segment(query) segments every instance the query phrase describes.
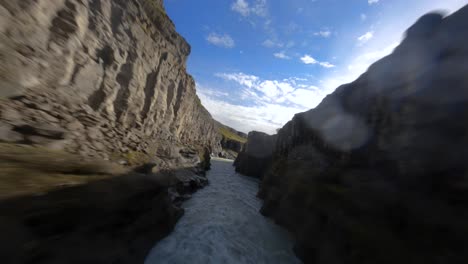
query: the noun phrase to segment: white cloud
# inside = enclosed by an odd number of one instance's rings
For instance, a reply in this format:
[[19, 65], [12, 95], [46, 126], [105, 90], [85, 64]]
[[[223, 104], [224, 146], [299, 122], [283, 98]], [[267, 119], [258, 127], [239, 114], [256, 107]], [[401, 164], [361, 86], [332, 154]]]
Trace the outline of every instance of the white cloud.
[[261, 82], [257, 87], [257, 89], [264, 93], [266, 97], [266, 98], [271, 99], [278, 97], [280, 95], [280, 91], [277, 86], [275, 82], [270, 80], [268, 80]]
[[231, 9], [236, 12], [237, 12], [243, 16], [248, 16], [250, 12], [249, 3], [244, 0], [238, 0], [231, 5]]
[[358, 37], [359, 45], [362, 45], [366, 43], [373, 38], [373, 36], [374, 32], [370, 31], [368, 32], [365, 33], [365, 34]]
[[262, 46], [269, 48], [279, 47], [280, 48], [284, 46], [284, 44], [280, 42], [275, 41], [271, 39], [266, 39], [262, 44]]
[[304, 56], [300, 58], [303, 63], [306, 64], [314, 64], [318, 63], [318, 61], [314, 59], [314, 58], [309, 55], [305, 54], [307, 55], [304, 55]]
[[331, 36], [331, 31], [327, 30], [322, 31], [316, 32], [313, 34], [316, 36], [320, 36], [326, 38], [327, 38]]
[[279, 104], [265, 103], [252, 106], [248, 106], [231, 103], [207, 96], [198, 88], [198, 93], [203, 105], [205, 106], [215, 119], [240, 131], [247, 133], [254, 130], [261, 131], [271, 134], [275, 133], [276, 129], [280, 128], [295, 115], [295, 114], [304, 110], [303, 108], [299, 108], [284, 106]]
[[379, 0], [368, 0], [368, 4], [370, 5], [375, 4], [379, 2]]
[[227, 34], [222, 34], [210, 33], [206, 38], [207, 41], [212, 44], [216, 46], [228, 48], [233, 48], [235, 45], [235, 43], [231, 36]]
[[328, 62], [322, 62], [318, 61], [309, 55], [307, 54], [300, 58], [300, 60], [305, 64], [317, 64], [325, 68], [332, 68], [336, 66]]
[[208, 109], [215, 119], [221, 122], [244, 132], [255, 130], [273, 134], [277, 128], [281, 127], [297, 113], [305, 111], [314, 107], [319, 104], [322, 99], [329, 91], [321, 90], [314, 86], [307, 84], [308, 80], [304, 78], [295, 77], [279, 80], [266, 80], [256, 76], [242, 73], [220, 73], [215, 76], [240, 84], [239, 91], [235, 93], [240, 96], [241, 101], [238, 104], [231, 100], [235, 95], [216, 91], [202, 86], [197, 83], [197, 92], [204, 106]]
[[[294, 77], [281, 80], [263, 80], [259, 77], [242, 73], [221, 73], [214, 75], [226, 80], [233, 81], [245, 88], [242, 92], [250, 99], [256, 101], [256, 103], [283, 103], [287, 104], [298, 105], [306, 109], [311, 108], [316, 106], [316, 100], [311, 98], [307, 99], [308, 104], [303, 101], [299, 101], [305, 99], [299, 95], [305, 95], [304, 90], [312, 90], [317, 91], [317, 88], [307, 83], [307, 79]], [[321, 100], [322, 96], [321, 92], [315, 92], [313, 96], [321, 95], [317, 97]]]
[[256, 0], [253, 4], [249, 4], [249, 2], [245, 0], [236, 0], [236, 1], [232, 3], [231, 8], [234, 12], [236, 12], [245, 17], [252, 15], [256, 15], [261, 17], [265, 17], [267, 14], [267, 5], [266, 0]]
[[328, 68], [332, 68], [336, 66], [328, 62], [320, 62], [319, 65], [321, 65], [323, 67]]
[[322, 100], [324, 95], [317, 87], [310, 87], [312, 88], [316, 88], [312, 90], [310, 89], [298, 89], [296, 90], [292, 93], [288, 94], [287, 98], [291, 101], [298, 105], [299, 105], [307, 109], [314, 107], [319, 104]]
[[288, 57], [284, 52], [277, 52], [279, 53], [274, 53], [273, 56], [279, 59], [290, 59], [289, 55]]
[[259, 79], [259, 77], [252, 75], [247, 75], [243, 73], [218, 73], [214, 76], [222, 78], [226, 80], [234, 81], [240, 84], [249, 88], [252, 88], [254, 85]]

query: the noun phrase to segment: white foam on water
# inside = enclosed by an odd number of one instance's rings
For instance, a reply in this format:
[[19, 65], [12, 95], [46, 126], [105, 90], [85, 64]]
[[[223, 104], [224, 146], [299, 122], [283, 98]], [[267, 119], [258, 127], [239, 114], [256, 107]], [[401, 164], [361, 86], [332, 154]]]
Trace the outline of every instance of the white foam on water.
[[258, 181], [235, 173], [230, 161], [216, 159], [212, 161], [212, 170], [207, 173], [210, 185], [199, 191], [188, 201], [184, 203], [185, 213], [176, 226], [173, 232], [154, 247], [146, 259], [145, 264], [151, 264], [168, 263], [172, 264], [187, 263], [212, 263], [233, 264], [250, 263], [254, 264], [269, 263], [301, 263], [295, 256], [292, 250], [293, 244], [291, 238], [288, 233], [269, 219], [262, 216], [259, 212], [262, 202], [256, 196], [258, 189]]

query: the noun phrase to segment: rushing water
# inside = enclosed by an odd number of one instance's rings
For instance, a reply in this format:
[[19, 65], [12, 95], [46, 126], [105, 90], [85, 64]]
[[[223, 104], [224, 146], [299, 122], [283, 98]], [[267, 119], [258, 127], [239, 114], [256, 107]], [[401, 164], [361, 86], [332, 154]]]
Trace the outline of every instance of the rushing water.
[[265, 263], [300, 263], [292, 251], [292, 242], [287, 232], [259, 213], [261, 202], [256, 196], [258, 189], [258, 181], [235, 173], [231, 162], [220, 160], [212, 160], [212, 169], [208, 174], [210, 185], [199, 191], [188, 201], [184, 203], [185, 213], [176, 226], [175, 231], [155, 246], [147, 258], [144, 264], [175, 263], [191, 263], [196, 264], [200, 263], [233, 264], [250, 263], [254, 264]]

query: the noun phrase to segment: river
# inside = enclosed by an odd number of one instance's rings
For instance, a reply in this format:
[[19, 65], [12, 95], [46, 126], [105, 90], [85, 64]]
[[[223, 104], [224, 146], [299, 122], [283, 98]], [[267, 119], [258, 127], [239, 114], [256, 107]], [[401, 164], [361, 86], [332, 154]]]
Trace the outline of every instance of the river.
[[231, 161], [216, 159], [212, 159], [212, 167], [207, 176], [211, 184], [194, 194], [192, 198], [184, 203], [185, 213], [178, 223], [172, 233], [153, 248], [144, 264], [152, 264], [169, 263], [173, 264], [184, 263], [197, 263], [235, 264], [250, 263], [254, 264], [267, 263], [300, 263], [292, 251], [293, 244], [290, 236], [287, 232], [259, 213], [262, 201], [255, 197], [258, 190], [258, 180], [240, 175], [235, 172]]

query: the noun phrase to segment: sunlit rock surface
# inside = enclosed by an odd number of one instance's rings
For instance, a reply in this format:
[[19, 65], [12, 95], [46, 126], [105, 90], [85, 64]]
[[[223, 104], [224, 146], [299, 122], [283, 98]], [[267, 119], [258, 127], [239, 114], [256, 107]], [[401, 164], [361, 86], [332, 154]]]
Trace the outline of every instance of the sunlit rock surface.
[[[354, 82], [341, 86], [314, 109], [297, 115], [279, 131], [272, 164], [263, 170], [264, 177], [259, 194], [264, 200], [261, 212], [295, 233], [297, 255], [307, 263], [463, 263], [467, 260], [468, 182], [467, 175], [468, 133], [468, 6], [447, 17], [436, 13], [425, 15], [409, 28], [405, 38], [392, 54], [375, 63]], [[255, 166], [255, 161], [251, 160], [249, 166]]]
[[[8, 97], [12, 99], [2, 101], [0, 108], [0, 141], [34, 143], [88, 156], [95, 156], [107, 159], [121, 159], [131, 164], [135, 155], [156, 162], [159, 169], [190, 165], [192, 161], [179, 153], [190, 151], [201, 153], [205, 146], [213, 152], [219, 152], [221, 138], [213, 120], [196, 95], [194, 79], [186, 72], [186, 61], [191, 48], [176, 31], [172, 22], [165, 12], [161, 1], [147, 0], [128, 1], [124, 0], [49, 0], [29, 1], [1, 1], [0, 52], [1, 59], [0, 76], [1, 97]], [[39, 131], [53, 131], [46, 135]]]

